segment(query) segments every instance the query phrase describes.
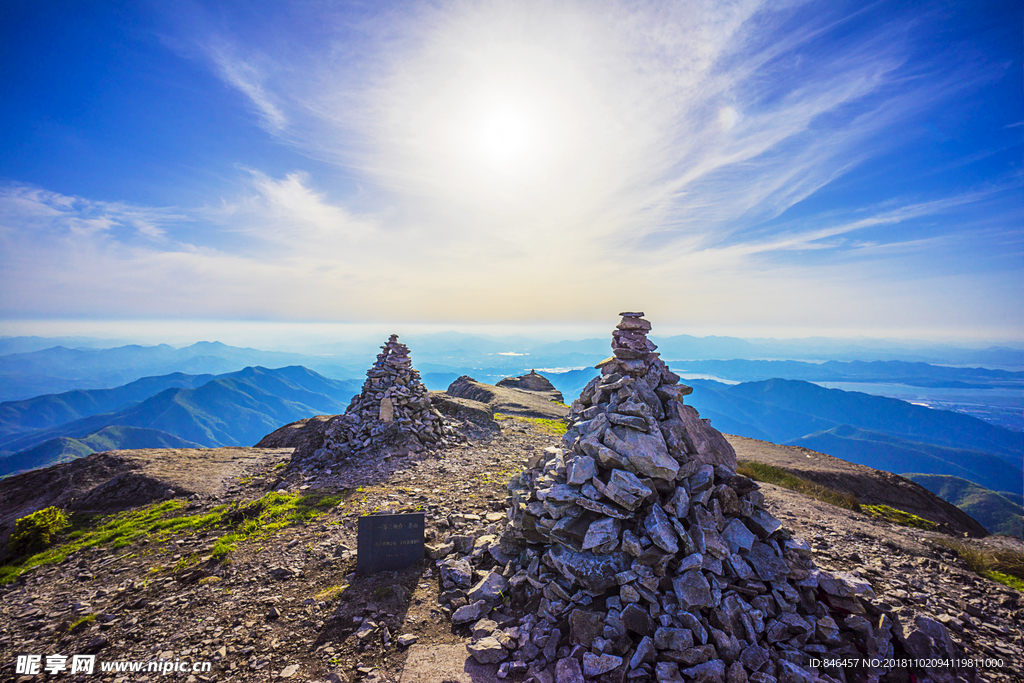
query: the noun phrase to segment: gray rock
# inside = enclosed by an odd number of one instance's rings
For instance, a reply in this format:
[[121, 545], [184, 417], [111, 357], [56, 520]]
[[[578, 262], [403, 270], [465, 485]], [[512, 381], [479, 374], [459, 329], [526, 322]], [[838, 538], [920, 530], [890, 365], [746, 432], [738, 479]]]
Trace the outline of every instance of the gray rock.
[[644, 554], [644, 549], [639, 538], [629, 530], [627, 529], [623, 531], [622, 538], [622, 549], [626, 552], [635, 557], [639, 557]]
[[460, 607], [453, 613], [452, 618], [453, 623], [459, 624], [477, 621], [490, 612], [490, 608], [485, 601], [481, 600], [474, 603]]
[[599, 480], [595, 479], [594, 484], [602, 494], [627, 510], [633, 510], [651, 493], [650, 489], [646, 486], [632, 473], [621, 469], [615, 469], [612, 473], [607, 485], [601, 485]]
[[472, 601], [483, 600], [490, 603], [494, 603], [501, 599], [503, 592], [507, 590], [508, 586], [507, 580], [499, 573], [495, 571], [489, 571], [467, 594], [467, 598]]
[[575, 501], [576, 505], [588, 510], [598, 513], [600, 515], [617, 519], [626, 519], [631, 516], [628, 512], [616, 506], [603, 503], [588, 497], [582, 496]]
[[738, 519], [733, 518], [726, 526], [721, 535], [722, 539], [726, 544], [732, 554], [738, 553], [741, 549], [749, 551], [757, 537]]
[[584, 455], [578, 456], [569, 464], [567, 483], [571, 485], [582, 485], [597, 475], [597, 468], [593, 457]]
[[762, 667], [769, 658], [769, 653], [767, 649], [756, 644], [752, 644], [745, 648], [740, 655], [739, 660], [749, 671], [756, 671]]
[[668, 553], [674, 554], [679, 552], [678, 539], [666, 515], [659, 505], [653, 505], [648, 515], [645, 520], [645, 529], [653, 542]]
[[571, 657], [558, 659], [555, 669], [555, 683], [586, 683], [578, 660]]
[[604, 615], [598, 612], [577, 608], [569, 614], [570, 634], [570, 642], [579, 644], [590, 649], [594, 638], [602, 634], [604, 626]]
[[623, 658], [608, 654], [602, 654], [598, 656], [590, 652], [586, 652], [583, 656], [583, 675], [589, 678], [599, 676], [621, 666]]
[[786, 575], [789, 570], [788, 564], [783, 559], [778, 557], [766, 543], [754, 542], [746, 558], [760, 578], [765, 581], [774, 581]]
[[714, 659], [680, 671], [681, 675], [687, 680], [696, 683], [706, 682], [710, 683], [716, 681], [723, 682], [725, 677], [725, 665], [723, 661], [719, 659]]
[[780, 521], [768, 513], [761, 509], [755, 509], [752, 515], [747, 519], [747, 523], [751, 530], [759, 536], [763, 540], [767, 539], [771, 534], [780, 529], [782, 525]]
[[690, 506], [690, 499], [686, 489], [682, 486], [677, 486], [672, 496], [669, 501], [669, 509], [676, 518], [683, 519], [688, 515]]
[[616, 585], [615, 574], [629, 568], [629, 556], [622, 552], [607, 554], [595, 554], [588, 552], [576, 552], [562, 546], [555, 546], [548, 551], [547, 556], [555, 568], [566, 578], [587, 590], [601, 592]]
[[646, 434], [629, 428], [615, 427], [605, 433], [604, 444], [624, 457], [634, 471], [649, 477], [672, 481], [679, 469], [679, 463], [669, 455], [664, 439], [659, 431]]
[[687, 629], [664, 627], [659, 627], [655, 633], [654, 638], [654, 643], [657, 649], [662, 650], [672, 650], [681, 651], [689, 648], [693, 646], [693, 632]]
[[471, 626], [471, 632], [474, 638], [481, 638], [492, 635], [498, 627], [498, 625], [495, 621], [488, 619], [482, 619]]
[[611, 542], [617, 542], [619, 538], [620, 528], [620, 524], [618, 520], [613, 518], [606, 518], [594, 522], [590, 524], [583, 540], [582, 549], [586, 550], [602, 546]]
[[474, 643], [467, 644], [467, 649], [476, 661], [482, 664], [488, 664], [500, 662], [507, 658], [508, 654], [498, 641], [492, 637], [486, 637]]
[[654, 622], [649, 613], [634, 603], [630, 603], [624, 608], [621, 615], [621, 619], [627, 630], [642, 636], [646, 636], [651, 634], [654, 628]]
[[691, 495], [706, 491], [712, 488], [714, 479], [714, 467], [710, 464], [702, 464], [695, 473], [688, 478], [689, 490]]
[[673, 588], [681, 607], [688, 609], [695, 607], [710, 607], [714, 604], [711, 593], [710, 585], [700, 570], [693, 569], [688, 571], [673, 579]]
[[657, 683], [683, 683], [683, 679], [680, 674], [678, 664], [671, 662], [657, 662], [655, 666], [655, 672]]
[[457, 587], [468, 588], [471, 586], [472, 576], [472, 567], [468, 560], [456, 558], [443, 561], [440, 567], [440, 575], [443, 583], [449, 583]]
[[643, 663], [654, 663], [656, 656], [656, 650], [654, 642], [649, 636], [645, 635], [638, 644], [632, 658], [630, 659], [629, 666], [631, 670], [635, 669]]
[[670, 405], [675, 408], [675, 415], [683, 424], [686, 433], [695, 451], [689, 458], [702, 464], [723, 465], [732, 470], [736, 470], [737, 462], [735, 451], [722, 434], [700, 419], [699, 415], [693, 407], [674, 400]]

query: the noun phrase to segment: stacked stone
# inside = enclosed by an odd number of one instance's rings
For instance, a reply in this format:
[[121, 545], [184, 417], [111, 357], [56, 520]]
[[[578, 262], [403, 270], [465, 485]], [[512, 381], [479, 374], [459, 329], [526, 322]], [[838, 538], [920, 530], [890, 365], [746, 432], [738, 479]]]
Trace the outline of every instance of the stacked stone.
[[368, 371], [361, 393], [353, 398], [344, 415], [338, 416], [328, 422], [324, 431], [324, 445], [314, 453], [313, 458], [320, 463], [339, 462], [374, 451], [396, 451], [419, 452], [431, 446], [445, 443], [449, 432], [440, 413], [432, 407], [430, 397], [418, 373], [412, 366], [408, 347], [398, 341], [398, 335], [391, 335], [372, 367]]
[[[530, 670], [528, 679], [543, 683], [580, 683], [585, 680], [680, 682], [686, 680], [769, 683], [777, 681], [848, 680], [842, 669], [811, 667], [810, 658], [887, 658], [912, 649], [899, 646], [904, 634], [876, 602], [869, 585], [854, 575], [832, 575], [813, 566], [809, 545], [790, 535], [766, 509], [757, 483], [735, 473], [736, 455], [726, 440], [682, 400], [690, 392], [660, 359], [647, 335], [651, 325], [638, 313], [624, 313], [611, 342], [615, 356], [599, 364], [602, 374], [589, 383], [573, 404], [563, 448], [550, 448], [532, 458], [527, 471], [509, 485], [513, 498], [501, 547], [490, 551], [498, 565], [466, 593], [466, 604], [452, 615], [456, 623], [478, 620], [469, 650], [480, 661], [500, 662], [499, 676]], [[945, 630], [935, 622], [913, 631], [936, 652], [956, 653]], [[493, 597], [509, 598], [526, 615], [516, 619], [502, 612]], [[455, 564], [466, 560], [444, 560], [441, 575], [449, 584]], [[859, 668], [856, 677], [877, 681], [883, 670]]]

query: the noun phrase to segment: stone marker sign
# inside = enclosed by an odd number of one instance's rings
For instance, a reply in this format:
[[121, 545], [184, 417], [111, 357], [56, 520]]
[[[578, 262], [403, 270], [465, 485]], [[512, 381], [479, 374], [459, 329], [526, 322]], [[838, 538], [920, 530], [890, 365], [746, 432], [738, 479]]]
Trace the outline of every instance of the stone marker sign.
[[424, 555], [424, 536], [425, 520], [423, 512], [402, 514], [376, 515], [361, 516], [358, 520], [357, 559], [357, 572], [361, 574], [402, 569], [422, 559]]

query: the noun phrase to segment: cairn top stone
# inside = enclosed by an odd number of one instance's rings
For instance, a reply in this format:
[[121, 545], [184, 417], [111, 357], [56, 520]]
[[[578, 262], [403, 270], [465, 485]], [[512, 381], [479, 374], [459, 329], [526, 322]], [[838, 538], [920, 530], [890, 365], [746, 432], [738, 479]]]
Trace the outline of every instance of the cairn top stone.
[[620, 317], [629, 318], [642, 318], [645, 314], [642, 312], [620, 312], [619, 315]]

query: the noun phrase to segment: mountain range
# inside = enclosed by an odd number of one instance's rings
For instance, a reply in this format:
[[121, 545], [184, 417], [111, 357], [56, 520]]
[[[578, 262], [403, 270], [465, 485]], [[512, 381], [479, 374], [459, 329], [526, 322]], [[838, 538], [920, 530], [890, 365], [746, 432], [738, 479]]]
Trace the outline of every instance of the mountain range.
[[[26, 468], [26, 451], [47, 443], [48, 447], [35, 451], [48, 465], [81, 449], [74, 440], [85, 440], [110, 426], [133, 427], [166, 434], [205, 447], [251, 445], [283, 424], [316, 414], [338, 414], [344, 412], [351, 397], [359, 391], [361, 383], [353, 380], [331, 380], [298, 365], [272, 370], [257, 366], [213, 378], [196, 386], [186, 386], [200, 382], [203, 378], [176, 377], [150, 378], [142, 383], [157, 387], [170, 383], [187, 385], [165, 388], [146, 398], [111, 412], [90, 412], [138, 391], [139, 383], [117, 389], [94, 392], [72, 392], [71, 396], [38, 397], [27, 401], [0, 404], [8, 433], [0, 439], [0, 449], [6, 450], [4, 461], [19, 463], [18, 470]], [[12, 416], [21, 416], [26, 424], [50, 423], [47, 427], [10, 432], [15, 426]], [[71, 404], [76, 409], [62, 413], [81, 417], [56, 425], [52, 416]]]

